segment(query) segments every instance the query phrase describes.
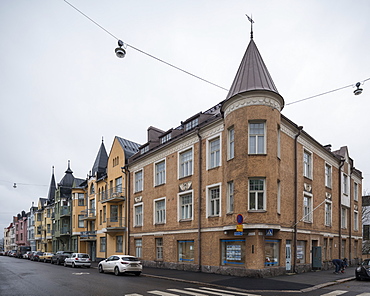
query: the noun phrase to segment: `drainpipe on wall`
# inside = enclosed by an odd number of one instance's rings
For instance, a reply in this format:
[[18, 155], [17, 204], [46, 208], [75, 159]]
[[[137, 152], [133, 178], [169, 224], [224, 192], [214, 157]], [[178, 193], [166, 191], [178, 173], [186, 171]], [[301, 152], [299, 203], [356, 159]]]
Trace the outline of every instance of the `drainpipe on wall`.
[[198, 271], [201, 271], [201, 262], [202, 264], [201, 257], [201, 205], [202, 197], [201, 199], [202, 193], [202, 138], [200, 134], [200, 130], [198, 127], [197, 132], [197, 134], [199, 141], [198, 164]]
[[130, 172], [128, 168], [128, 165], [123, 166], [125, 167], [121, 167], [122, 172], [125, 174], [125, 178], [126, 198], [126, 207], [127, 205], [126, 214], [126, 247], [127, 253], [125, 254], [130, 254], [130, 223], [129, 225], [130, 219]]
[[[350, 264], [352, 259], [352, 226], [353, 228], [352, 222], [353, 222], [352, 218], [351, 201], [351, 197], [350, 199], [350, 203], [349, 220], [349, 253], [348, 264]], [[354, 167], [351, 167], [350, 173], [350, 177], [349, 179], [351, 184], [353, 169], [354, 171]], [[350, 190], [351, 195], [352, 193], [355, 190]], [[342, 256], [345, 257], [345, 256], [346, 255]], [[354, 195], [353, 198], [354, 200]], [[353, 204], [354, 206], [354, 203]]]
[[296, 268], [297, 260], [297, 235], [298, 215], [298, 138], [300, 135], [303, 128], [303, 126], [299, 126], [298, 128], [298, 132], [295, 137], [295, 148], [294, 163], [295, 167], [294, 170], [295, 178], [294, 185], [295, 189], [294, 204], [295, 207], [294, 212], [294, 220], [295, 222], [293, 232], [293, 272], [297, 272]]
[[342, 177], [342, 172], [341, 170], [344, 164], [345, 160], [344, 158], [341, 158], [341, 163], [340, 163], [338, 176], [339, 180], [338, 184], [339, 188], [339, 207], [338, 205], [339, 213], [339, 239], [338, 246], [339, 244], [338, 253], [338, 259], [342, 258], [341, 257], [342, 247], [342, 221], [341, 217], [342, 203], [342, 180], [341, 175]]

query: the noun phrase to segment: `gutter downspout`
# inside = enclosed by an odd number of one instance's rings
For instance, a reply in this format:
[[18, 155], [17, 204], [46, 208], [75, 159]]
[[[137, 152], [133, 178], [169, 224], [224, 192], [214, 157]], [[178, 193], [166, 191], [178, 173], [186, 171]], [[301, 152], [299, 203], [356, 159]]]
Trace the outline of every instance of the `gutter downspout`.
[[197, 229], [198, 235], [198, 271], [201, 272], [202, 261], [200, 260], [202, 259], [201, 252], [202, 251], [201, 244], [201, 211], [202, 191], [202, 138], [200, 134], [200, 130], [199, 127], [197, 130], [197, 134], [199, 142], [198, 161], [198, 231]]
[[339, 219], [339, 239], [338, 246], [339, 244], [338, 253], [338, 259], [342, 258], [341, 257], [342, 247], [342, 219], [341, 215], [342, 205], [342, 177], [341, 179], [342, 173], [342, 168], [344, 165], [345, 159], [343, 158], [341, 158], [341, 163], [340, 163], [338, 176], [339, 180], [338, 184], [339, 188], [339, 204], [338, 209], [339, 209], [338, 213]]
[[[350, 204], [349, 219], [349, 251], [348, 264], [350, 264], [352, 259], [352, 223], [354, 224], [352, 219], [352, 215], [351, 204]], [[352, 178], [352, 172], [353, 174], [354, 167], [351, 167], [350, 173], [350, 177], [349, 179], [351, 185], [352, 181], [351, 183]], [[350, 190], [350, 194], [355, 191]], [[352, 199], [350, 197], [350, 202], [351, 202]], [[350, 187], [351, 189], [351, 186]], [[353, 197], [354, 199], [354, 196]], [[353, 204], [354, 206], [354, 203]], [[345, 258], [345, 255], [344, 256]]]
[[126, 242], [126, 246], [127, 254], [130, 254], [130, 172], [128, 168], [128, 165], [125, 165], [125, 166], [121, 168], [122, 172], [125, 174], [126, 202], [127, 207], [126, 212], [126, 235], [127, 237]]
[[300, 135], [303, 128], [303, 126], [299, 126], [298, 128], [298, 132], [295, 137], [295, 145], [294, 152], [295, 150], [294, 161], [294, 167], [295, 165], [294, 171], [295, 177], [294, 186], [295, 190], [294, 203], [294, 221], [293, 238], [293, 271], [296, 272], [297, 256], [297, 236], [298, 214], [298, 138]]

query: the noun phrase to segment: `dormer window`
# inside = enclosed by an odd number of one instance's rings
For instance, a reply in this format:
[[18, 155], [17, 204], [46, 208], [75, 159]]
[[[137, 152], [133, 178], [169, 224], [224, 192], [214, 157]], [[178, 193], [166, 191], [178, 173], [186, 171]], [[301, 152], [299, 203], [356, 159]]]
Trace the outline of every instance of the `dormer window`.
[[160, 143], [163, 144], [169, 141], [170, 139], [171, 141], [171, 133], [169, 133], [164, 136], [160, 138]]
[[143, 154], [149, 151], [149, 145], [146, 146], [140, 149], [140, 153]]
[[198, 118], [196, 118], [192, 120], [185, 124], [185, 131], [187, 131], [192, 129], [197, 126], [198, 126], [199, 122]]

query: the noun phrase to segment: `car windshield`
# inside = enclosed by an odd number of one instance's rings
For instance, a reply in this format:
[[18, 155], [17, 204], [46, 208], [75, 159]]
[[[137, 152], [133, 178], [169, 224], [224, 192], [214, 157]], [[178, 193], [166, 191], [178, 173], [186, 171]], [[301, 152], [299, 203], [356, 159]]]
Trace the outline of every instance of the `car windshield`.
[[370, 266], [370, 260], [367, 260], [363, 261], [362, 265], [365, 266]]
[[129, 261], [140, 261], [135, 257], [122, 257], [121, 256], [122, 260]]
[[87, 254], [79, 254], [79, 256], [77, 257], [82, 258], [89, 258], [89, 255]]

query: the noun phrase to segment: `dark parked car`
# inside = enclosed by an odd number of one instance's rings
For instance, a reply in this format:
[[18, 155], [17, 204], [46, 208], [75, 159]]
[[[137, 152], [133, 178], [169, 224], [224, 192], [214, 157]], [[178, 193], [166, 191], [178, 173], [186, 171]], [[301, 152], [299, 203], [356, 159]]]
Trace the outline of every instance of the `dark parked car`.
[[356, 268], [355, 272], [356, 280], [369, 279], [370, 279], [370, 259], [366, 259]]
[[65, 258], [69, 258], [72, 254], [74, 252], [66, 251], [59, 251], [51, 257], [51, 264], [57, 263], [56, 264], [58, 265], [63, 264], [65, 260]]
[[39, 261], [39, 256], [41, 256], [45, 253], [43, 252], [37, 252], [33, 254], [31, 258], [32, 261]]

